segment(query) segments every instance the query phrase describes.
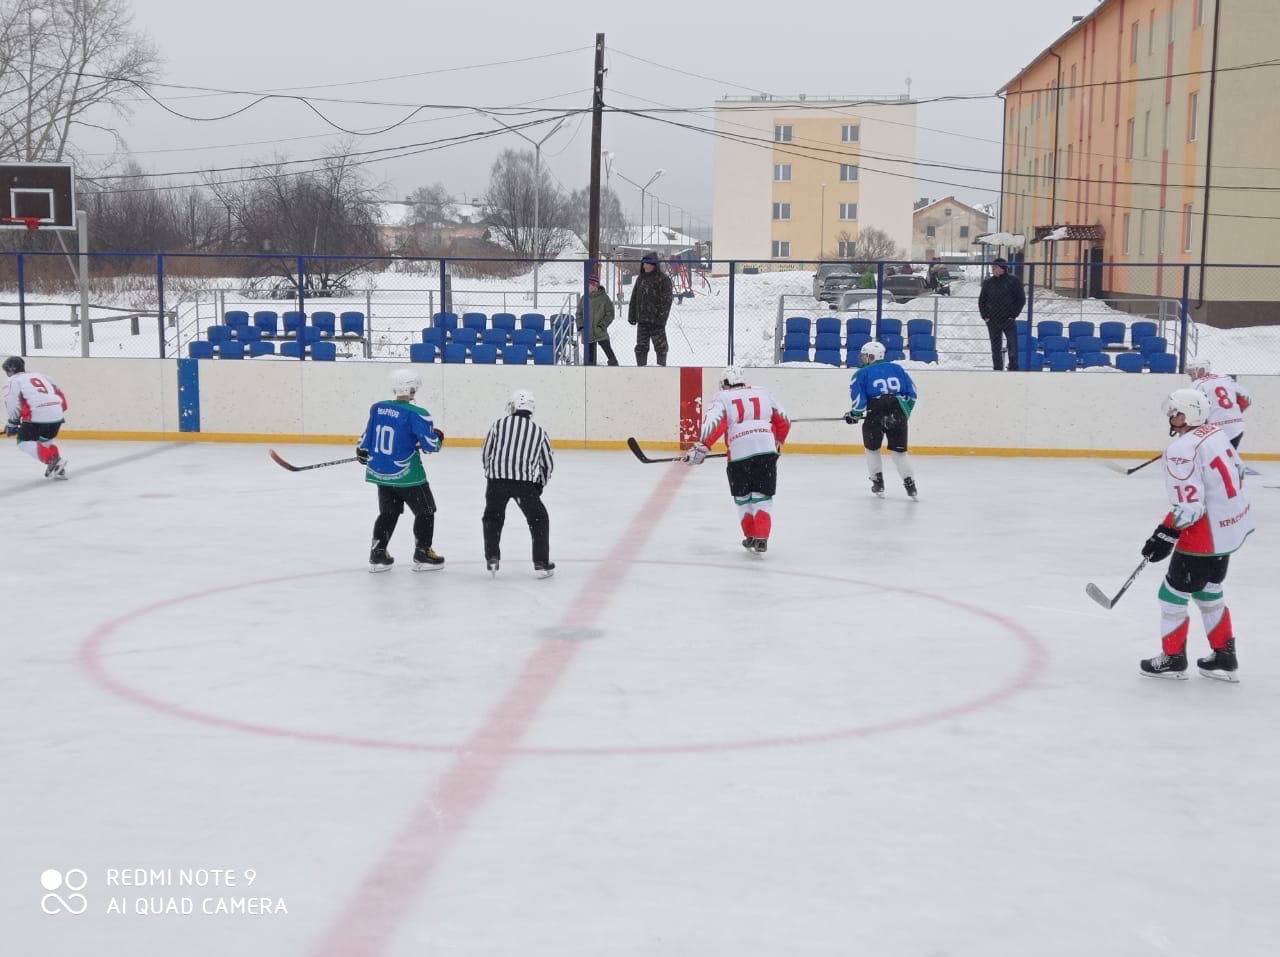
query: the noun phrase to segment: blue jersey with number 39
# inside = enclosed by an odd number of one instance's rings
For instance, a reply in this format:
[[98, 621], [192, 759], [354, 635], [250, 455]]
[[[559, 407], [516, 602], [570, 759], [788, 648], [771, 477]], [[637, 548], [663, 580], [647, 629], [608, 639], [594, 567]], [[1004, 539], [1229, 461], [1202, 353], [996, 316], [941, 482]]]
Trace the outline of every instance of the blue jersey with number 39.
[[419, 448], [428, 453], [438, 451], [441, 445], [429, 412], [407, 401], [385, 400], [371, 406], [369, 420], [361, 441], [361, 447], [368, 450], [370, 454], [365, 480], [376, 484], [399, 487], [422, 485], [427, 481], [425, 471], [418, 453]]
[[884, 359], [858, 369], [851, 380], [850, 389], [852, 404], [852, 411], [865, 411], [870, 400], [886, 395], [900, 396], [911, 399], [918, 398], [915, 386], [908, 373], [897, 363]]

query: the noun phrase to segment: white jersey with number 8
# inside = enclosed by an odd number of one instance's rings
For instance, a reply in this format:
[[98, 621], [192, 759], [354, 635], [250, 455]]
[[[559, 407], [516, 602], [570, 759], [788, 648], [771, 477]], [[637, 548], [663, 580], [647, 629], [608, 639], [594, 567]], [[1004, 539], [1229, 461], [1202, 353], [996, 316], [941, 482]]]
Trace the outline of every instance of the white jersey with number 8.
[[1177, 551], [1196, 555], [1221, 555], [1233, 553], [1254, 529], [1249, 499], [1244, 486], [1245, 470], [1244, 464], [1222, 430], [1208, 423], [1176, 438], [1164, 453], [1165, 475], [1171, 510], [1167, 523], [1181, 531]]
[[1209, 375], [1194, 381], [1194, 387], [1207, 396], [1210, 403], [1210, 414], [1208, 422], [1220, 428], [1226, 433], [1228, 440], [1234, 440], [1244, 432], [1243, 412], [1251, 402], [1247, 390], [1229, 377], [1222, 375]]

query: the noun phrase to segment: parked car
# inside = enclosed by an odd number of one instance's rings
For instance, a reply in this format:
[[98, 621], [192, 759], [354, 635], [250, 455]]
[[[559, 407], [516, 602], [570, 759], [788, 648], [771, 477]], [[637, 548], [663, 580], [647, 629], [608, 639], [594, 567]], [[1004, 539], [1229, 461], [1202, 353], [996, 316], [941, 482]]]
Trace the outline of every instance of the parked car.
[[925, 277], [918, 275], [905, 275], [885, 276], [884, 281], [885, 292], [892, 296], [895, 302], [904, 303], [916, 298], [927, 297], [935, 293], [929, 288]]
[[856, 275], [855, 267], [850, 263], [840, 262], [824, 262], [819, 265], [813, 276], [812, 296], [816, 299], [823, 299], [822, 295], [824, 284], [828, 278], [837, 275]]
[[854, 288], [842, 292], [839, 297], [837, 307], [838, 311], [861, 311], [869, 306], [873, 309], [879, 294], [878, 289], [862, 289]]
[[816, 297], [820, 301], [834, 305], [843, 293], [857, 288], [860, 282], [860, 276], [849, 272], [832, 272], [826, 276]]

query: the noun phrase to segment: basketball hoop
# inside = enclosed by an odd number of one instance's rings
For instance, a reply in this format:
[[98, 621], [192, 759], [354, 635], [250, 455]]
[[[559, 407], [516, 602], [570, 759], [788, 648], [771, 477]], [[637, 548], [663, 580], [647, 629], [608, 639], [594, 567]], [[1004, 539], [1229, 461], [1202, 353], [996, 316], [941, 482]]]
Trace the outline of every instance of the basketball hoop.
[[3, 217], [0, 221], [6, 224], [15, 225], [24, 225], [28, 231], [35, 231], [39, 230], [41, 222], [41, 217]]

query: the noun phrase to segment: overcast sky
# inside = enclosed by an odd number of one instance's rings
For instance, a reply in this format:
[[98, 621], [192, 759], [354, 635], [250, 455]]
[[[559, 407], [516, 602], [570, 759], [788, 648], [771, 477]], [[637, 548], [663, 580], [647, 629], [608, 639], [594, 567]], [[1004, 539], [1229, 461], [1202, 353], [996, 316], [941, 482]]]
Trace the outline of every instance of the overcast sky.
[[[595, 32], [606, 35], [606, 104], [626, 109], [672, 106], [704, 109], [725, 94], [896, 95], [908, 87], [916, 98], [992, 93], [1070, 26], [1071, 15], [1090, 12], [1095, 0], [1064, 4], [1059, 0], [914, 0], [899, 4], [821, 0], [773, 5], [714, 2], [630, 4], [572, 0], [455, 2], [221, 0], [205, 4], [134, 0], [137, 27], [149, 34], [164, 58], [164, 82], [236, 90], [296, 90], [337, 126], [366, 131], [398, 122], [419, 104], [546, 109], [549, 113], [504, 118], [514, 124], [565, 109], [589, 108]], [[342, 137], [303, 103], [271, 100], [232, 119], [204, 122], [174, 117], [153, 103], [139, 101], [118, 126], [132, 152], [150, 170], [181, 171], [256, 162], [281, 154], [297, 160], [321, 155]], [[711, 217], [711, 137], [640, 117], [606, 113], [603, 146], [615, 154], [612, 183], [632, 217], [639, 215], [639, 193], [618, 175], [643, 183], [660, 167], [667, 172], [651, 191], [708, 223]], [[998, 171], [1001, 117], [999, 100], [920, 105], [917, 160], [946, 162]], [[513, 133], [368, 165], [366, 171], [398, 197], [421, 185], [441, 182], [455, 195], [479, 196], [499, 150], [529, 146]], [[354, 137], [356, 151], [421, 144], [501, 128], [475, 111], [430, 109], [391, 131]], [[572, 118], [542, 147], [544, 164], [568, 190], [585, 185], [589, 172], [590, 117]], [[999, 177], [980, 173], [918, 169], [917, 194], [993, 203]], [[156, 90], [171, 110], [201, 118], [228, 113], [250, 102], [242, 96], [210, 96], [160, 87]], [[110, 140], [82, 136], [78, 143], [88, 152], [110, 151]], [[389, 106], [322, 102], [320, 97], [402, 104]], [[709, 126], [710, 120], [695, 114], [671, 118]], [[536, 140], [551, 130], [551, 123], [526, 132]]]

